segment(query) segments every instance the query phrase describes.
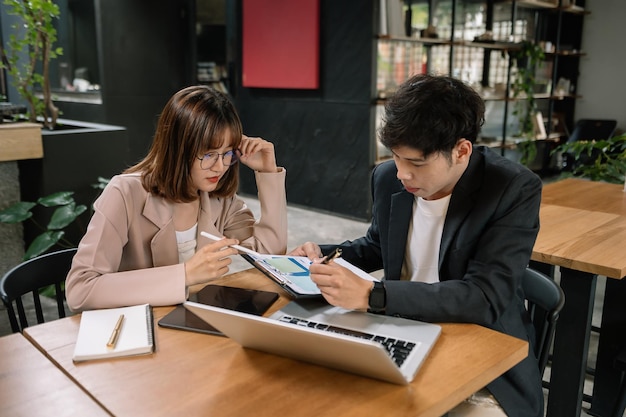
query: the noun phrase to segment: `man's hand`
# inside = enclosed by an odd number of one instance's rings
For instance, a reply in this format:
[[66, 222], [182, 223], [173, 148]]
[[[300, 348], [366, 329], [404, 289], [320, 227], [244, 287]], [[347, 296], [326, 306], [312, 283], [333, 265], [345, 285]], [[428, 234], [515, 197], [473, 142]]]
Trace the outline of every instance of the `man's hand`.
[[313, 282], [317, 285], [325, 299], [332, 305], [348, 309], [368, 310], [369, 304], [369, 296], [373, 283], [370, 281], [361, 278], [349, 270], [331, 261], [329, 264], [323, 264], [316, 262], [310, 265], [310, 275]]

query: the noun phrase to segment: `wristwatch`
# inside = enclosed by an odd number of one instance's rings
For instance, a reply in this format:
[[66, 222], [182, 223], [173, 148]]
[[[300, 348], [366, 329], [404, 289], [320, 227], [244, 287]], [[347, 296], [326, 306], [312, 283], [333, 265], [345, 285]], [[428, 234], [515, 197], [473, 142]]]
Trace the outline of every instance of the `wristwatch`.
[[384, 313], [386, 306], [386, 290], [383, 281], [375, 281], [369, 295], [369, 307], [368, 311], [374, 313]]

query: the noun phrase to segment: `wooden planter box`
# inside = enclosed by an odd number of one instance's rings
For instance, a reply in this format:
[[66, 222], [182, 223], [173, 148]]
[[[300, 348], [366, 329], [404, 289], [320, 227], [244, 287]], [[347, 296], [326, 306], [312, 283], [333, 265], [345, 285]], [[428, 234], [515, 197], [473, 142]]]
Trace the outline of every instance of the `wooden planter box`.
[[43, 157], [43, 147], [41, 129], [41, 125], [27, 122], [6, 122], [0, 124], [0, 161], [11, 161], [29, 159], [39, 159]]

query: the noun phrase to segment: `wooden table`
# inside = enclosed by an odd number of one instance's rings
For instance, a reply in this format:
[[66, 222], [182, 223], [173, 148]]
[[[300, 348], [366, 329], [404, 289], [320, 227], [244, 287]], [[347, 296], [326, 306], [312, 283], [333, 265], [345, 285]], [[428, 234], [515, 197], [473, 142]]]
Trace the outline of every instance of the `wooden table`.
[[[525, 358], [528, 351], [527, 342], [473, 324], [443, 324], [440, 338], [413, 383], [407, 386], [395, 385], [281, 357], [243, 348], [227, 338], [156, 327], [157, 351], [154, 355], [78, 363], [71, 360], [81, 317], [74, 316], [25, 329], [26, 336], [110, 412], [115, 415], [186, 416], [274, 416], [279, 415], [318, 416], [330, 413], [334, 416], [392, 415], [397, 416], [439, 416]], [[266, 314], [270, 314], [290, 301], [284, 292], [255, 269], [234, 274], [222, 280], [225, 284], [247, 288], [264, 289], [280, 293], [281, 297]], [[172, 308], [155, 308], [155, 322]]]
[[626, 315], [622, 306], [626, 298], [626, 281], [621, 279], [626, 276], [626, 194], [623, 190], [623, 185], [610, 184], [577, 179], [569, 179], [549, 184], [544, 187], [540, 216], [541, 226], [532, 256], [533, 261], [560, 267], [561, 277], [560, 283], [565, 293], [566, 302], [559, 319], [556, 330], [547, 416], [580, 416], [597, 276], [608, 276], [603, 309], [602, 328], [598, 349], [592, 406], [591, 410], [595, 415], [608, 416], [617, 393], [620, 375], [612, 368], [612, 360], [620, 346], [626, 345]]
[[66, 375], [53, 364], [20, 333], [16, 333], [0, 338], [0, 414], [10, 416], [99, 416], [110, 415]]

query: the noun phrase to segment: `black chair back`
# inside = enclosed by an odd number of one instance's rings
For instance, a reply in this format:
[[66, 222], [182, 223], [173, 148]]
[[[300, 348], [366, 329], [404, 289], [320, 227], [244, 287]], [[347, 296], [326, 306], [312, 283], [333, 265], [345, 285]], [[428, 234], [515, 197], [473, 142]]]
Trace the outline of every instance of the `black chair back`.
[[524, 276], [522, 285], [527, 303], [527, 307], [536, 330], [536, 342], [534, 350], [539, 362], [539, 369], [542, 376], [548, 361], [549, 353], [554, 335], [556, 323], [565, 302], [565, 297], [562, 289], [557, 283], [546, 275], [530, 268], [527, 268]]
[[[580, 141], [601, 140], [609, 139], [614, 135], [617, 124], [617, 120], [601, 119], [579, 119], [567, 140], [568, 143]], [[562, 169], [565, 171], [573, 171], [581, 166], [585, 166], [593, 164], [598, 155], [596, 151], [589, 155], [582, 153], [577, 161], [572, 151], [563, 152], [563, 164]]]
[[617, 121], [608, 119], [581, 119], [577, 121], [575, 126], [567, 141], [572, 142], [582, 140], [593, 140], [608, 139], [613, 136], [617, 125]]
[[29, 325], [27, 317], [27, 310], [24, 305], [25, 297], [28, 293], [32, 294], [33, 302], [37, 323], [44, 323], [44, 309], [41, 302], [40, 290], [48, 287], [52, 290], [56, 304], [58, 319], [66, 316], [64, 301], [65, 301], [64, 283], [71, 266], [72, 260], [77, 249], [73, 248], [45, 254], [23, 262], [8, 271], [0, 280], [0, 297], [7, 310], [11, 327], [13, 332], [20, 332]]

